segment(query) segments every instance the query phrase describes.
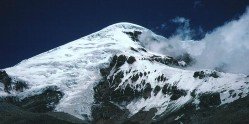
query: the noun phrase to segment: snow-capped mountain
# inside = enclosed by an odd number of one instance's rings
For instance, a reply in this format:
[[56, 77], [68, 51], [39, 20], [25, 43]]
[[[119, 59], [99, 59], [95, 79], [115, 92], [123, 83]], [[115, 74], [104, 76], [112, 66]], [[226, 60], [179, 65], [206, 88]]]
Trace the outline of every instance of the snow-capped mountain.
[[[60, 111], [65, 112], [82, 119], [88, 119], [97, 123], [101, 122], [110, 123], [115, 120], [115, 123], [122, 123], [134, 118], [142, 123], [150, 123], [161, 119], [166, 116], [178, 111], [190, 104], [194, 105], [196, 110], [203, 108], [221, 106], [247, 96], [249, 91], [249, 77], [242, 74], [234, 74], [219, 72], [212, 70], [187, 70], [188, 62], [183, 59], [177, 59], [169, 56], [151, 52], [150, 50], [145, 48], [139, 36], [150, 30], [140, 26], [129, 23], [117, 23], [92, 34], [71, 42], [23, 61], [12, 67], [1, 70], [0, 94], [3, 101], [7, 100], [17, 104], [19, 106], [36, 111], [44, 111], [39, 109], [47, 108], [45, 112], [50, 111]], [[33, 103], [29, 101], [37, 98], [46, 99], [45, 102], [39, 102], [34, 105], [45, 104], [45, 107], [32, 107]], [[157, 40], [160, 36], [153, 34], [151, 40]], [[185, 115], [178, 115], [173, 119], [178, 120]]]

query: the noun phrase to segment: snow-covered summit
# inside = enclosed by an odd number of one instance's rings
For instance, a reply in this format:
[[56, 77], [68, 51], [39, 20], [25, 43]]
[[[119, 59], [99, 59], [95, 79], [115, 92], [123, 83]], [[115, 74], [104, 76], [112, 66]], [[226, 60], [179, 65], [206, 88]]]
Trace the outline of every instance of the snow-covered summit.
[[[103, 67], [109, 60], [113, 55], [121, 53], [130, 54], [135, 54], [135, 52], [129, 49], [132, 47], [137, 48], [141, 47], [138, 42], [134, 42], [129, 36], [123, 32], [130, 32], [139, 31], [141, 32], [147, 29], [137, 25], [129, 23], [117, 23], [99, 31], [51, 50], [43, 53], [21, 62], [15, 66], [5, 69], [9, 75], [17, 80], [22, 80], [28, 83], [29, 89], [24, 92], [20, 93], [12, 92], [13, 95], [17, 95], [23, 98], [29, 95], [34, 95], [35, 93], [39, 93], [40, 90], [49, 86], [57, 86], [66, 94], [56, 108], [56, 110], [60, 111], [64, 111], [79, 117], [82, 113], [90, 115], [90, 109], [91, 105], [94, 101], [93, 96], [93, 85], [99, 81], [101, 77], [99, 73], [99, 68]], [[140, 52], [137, 56], [144, 54], [144, 52]], [[5, 93], [1, 91], [2, 94], [9, 95]]]
[[[247, 95], [249, 86], [248, 83], [249, 79], [244, 75], [227, 74], [210, 70], [198, 71], [194, 71], [186, 70], [181, 67], [183, 62], [170, 57], [151, 52], [147, 49], [143, 47], [142, 42], [139, 37], [142, 33], [150, 30], [138, 25], [123, 22], [112, 25], [97, 32], [66, 44], [23, 61], [12, 67], [4, 69], [12, 79], [12, 83], [19, 81], [27, 82], [27, 88], [21, 92], [12, 90], [8, 94], [0, 84], [0, 95], [4, 97], [7, 96], [16, 96], [21, 100], [33, 95], [40, 94], [49, 87], [56, 87], [56, 90], [63, 92], [63, 96], [55, 107], [54, 111], [62, 111], [73, 115], [80, 118], [88, 117], [91, 118], [93, 105], [103, 101], [96, 100], [96, 93], [95, 88], [104, 88], [98, 84], [106, 79], [109, 87], [116, 87], [111, 94], [115, 93], [114, 91], [121, 91], [125, 94], [127, 87], [133, 89], [128, 93], [138, 92], [138, 96], [130, 97], [128, 102], [112, 101], [112, 99], [107, 99], [120, 108], [130, 111], [127, 117], [130, 117], [141, 111], [149, 111], [153, 108], [157, 109], [154, 117], [178, 110], [187, 103], [192, 102], [196, 104], [201, 104], [201, 94], [210, 93], [216, 93], [215, 97], [217, 96], [220, 100], [215, 105], [228, 103]], [[114, 61], [115, 55], [121, 58], [125, 58], [121, 65], [117, 67], [119, 59]], [[99, 70], [108, 68], [108, 75], [102, 76]], [[130, 63], [126, 62], [129, 57], [134, 57], [136, 62]], [[155, 34], [152, 39], [156, 39], [161, 36]], [[108, 65], [113, 61], [113, 66]], [[111, 83], [117, 83], [114, 85]]]

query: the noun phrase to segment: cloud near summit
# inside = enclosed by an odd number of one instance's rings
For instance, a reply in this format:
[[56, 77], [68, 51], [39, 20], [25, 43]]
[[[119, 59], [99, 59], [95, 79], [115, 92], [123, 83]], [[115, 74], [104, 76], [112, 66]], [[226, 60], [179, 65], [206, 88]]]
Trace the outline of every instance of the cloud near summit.
[[181, 17], [178, 17], [172, 20], [173, 22], [178, 23], [183, 23], [177, 30], [176, 34], [173, 35], [167, 38], [159, 37], [157, 41], [150, 40], [151, 35], [156, 35], [151, 32], [146, 32], [142, 34], [140, 38], [148, 49], [151, 49], [152, 51], [167, 55], [173, 56], [177, 56], [181, 55], [185, 53], [189, 53], [197, 62], [191, 68], [198, 69], [216, 69], [218, 68], [224, 72], [239, 73], [249, 74], [249, 7], [243, 15], [241, 15], [239, 19], [230, 21], [208, 33], [206, 33], [203, 39], [199, 40], [193, 40], [192, 37], [194, 35], [189, 25], [189, 20]]

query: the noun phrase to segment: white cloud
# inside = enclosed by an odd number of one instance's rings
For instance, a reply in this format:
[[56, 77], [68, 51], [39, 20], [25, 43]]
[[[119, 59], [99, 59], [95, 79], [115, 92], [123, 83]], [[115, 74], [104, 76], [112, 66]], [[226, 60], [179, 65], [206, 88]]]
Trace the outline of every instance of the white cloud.
[[223, 25], [217, 28], [211, 32], [206, 34], [204, 38], [198, 41], [191, 40], [192, 36], [193, 36], [193, 32], [190, 28], [189, 23], [190, 20], [180, 17], [178, 17], [172, 20], [173, 22], [182, 24], [177, 30], [177, 34], [174, 35], [168, 38], [163, 38], [161, 37], [156, 41], [149, 39], [150, 35], [155, 35], [150, 32], [143, 33], [141, 37], [146, 47], [147, 47], [153, 51], [173, 56], [178, 56], [186, 52], [196, 59], [196, 64], [194, 64], [192, 68], [205, 69], [203, 68], [211, 69], [220, 68], [226, 72], [239, 73], [249, 74], [249, 8], [247, 10], [238, 20], [234, 20]]
[[205, 47], [201, 52], [200, 56], [196, 56], [197, 62], [198, 62], [196, 66], [203, 66], [209, 68], [213, 68], [221, 66], [223, 66], [223, 70], [225, 71], [237, 73], [245, 73], [249, 74], [249, 13], [248, 9], [244, 15], [243, 15], [237, 20], [232, 21], [216, 29], [212, 32], [208, 34], [206, 34], [205, 38], [200, 41], [205, 43]]

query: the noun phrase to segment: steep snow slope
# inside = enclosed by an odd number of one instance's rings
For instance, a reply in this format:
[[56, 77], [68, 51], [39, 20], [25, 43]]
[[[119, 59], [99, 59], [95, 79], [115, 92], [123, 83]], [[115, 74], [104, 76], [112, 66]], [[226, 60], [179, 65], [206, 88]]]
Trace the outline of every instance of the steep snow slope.
[[[197, 72], [184, 69], [184, 62], [177, 62], [173, 64], [164, 64], [158, 60], [154, 59], [155, 56], [161, 58], [170, 59], [172, 58], [151, 52], [143, 48], [143, 41], [139, 41], [138, 37], [141, 33], [149, 31], [148, 29], [131, 23], [120, 23], [109, 26], [102, 30], [79, 39], [36, 56], [29, 59], [25, 60], [13, 67], [5, 69], [12, 79], [24, 81], [28, 84], [28, 88], [22, 92], [10, 91], [11, 94], [4, 92], [2, 85], [0, 90], [1, 96], [17, 96], [22, 99], [35, 94], [39, 94], [48, 87], [55, 86], [64, 93], [64, 95], [55, 109], [55, 111], [62, 111], [83, 119], [86, 116], [91, 118], [92, 106], [96, 102], [94, 87], [104, 78], [100, 73], [100, 69], [107, 68], [114, 55], [120, 55], [133, 56], [137, 59], [134, 63], [130, 64], [126, 62], [120, 66], [120, 69], [113, 69], [112, 73], [108, 75], [108, 79], [122, 71], [123, 75], [121, 81], [118, 85], [115, 90], [120, 89], [125, 89], [127, 85], [140, 92], [147, 88], [146, 84], [150, 85], [150, 91], [148, 97], [137, 97], [124, 104], [118, 102], [114, 103], [118, 106], [129, 110], [131, 116], [141, 111], [149, 111], [152, 107], [157, 109], [156, 115], [160, 115], [171, 112], [180, 108], [185, 104], [189, 102], [195, 102], [197, 105], [201, 103], [201, 95], [207, 93], [219, 93], [221, 104], [228, 103], [247, 95], [249, 86], [248, 84], [249, 80], [248, 76], [223, 73], [210, 70], [206, 70]], [[133, 77], [142, 73], [136, 80], [132, 80]], [[156, 40], [158, 36], [154, 34], [151, 40]], [[159, 90], [158, 93], [154, 93], [155, 88]], [[141, 83], [145, 80], [146, 85]]]
[[35, 93], [39, 93], [40, 89], [50, 86], [58, 86], [65, 94], [59, 105], [57, 106], [56, 110], [61, 111], [67, 112], [81, 118], [81, 114], [85, 114], [90, 115], [90, 107], [94, 100], [93, 97], [93, 85], [98, 82], [101, 78], [99, 74], [99, 68], [105, 66], [105, 62], [106, 64], [112, 55], [120, 53], [131, 54], [136, 54], [128, 48], [132, 46], [135, 48], [139, 47], [138, 42], [135, 42], [130, 39], [129, 36], [122, 32], [127, 31], [135, 31], [133, 30], [141, 31], [148, 30], [142, 27], [133, 24], [125, 23], [118, 23], [110, 26], [98, 32], [94, 33], [90, 35], [56, 48], [31, 58], [23, 61], [17, 65], [13, 67], [5, 69], [9, 75], [20, 80], [20, 79], [28, 83], [29, 89], [22, 93], [16, 94], [21, 97], [26, 97], [26, 95], [32, 95]]

